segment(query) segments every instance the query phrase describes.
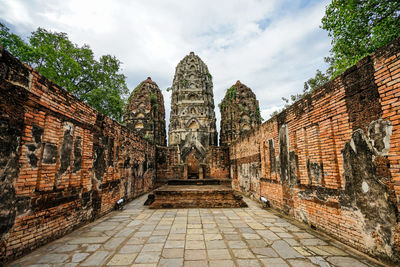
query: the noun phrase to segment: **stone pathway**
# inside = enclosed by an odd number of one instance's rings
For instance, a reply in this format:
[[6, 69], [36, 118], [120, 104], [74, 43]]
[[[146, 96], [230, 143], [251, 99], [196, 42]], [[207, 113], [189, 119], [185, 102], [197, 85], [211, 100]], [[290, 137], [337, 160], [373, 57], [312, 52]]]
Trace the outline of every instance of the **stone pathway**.
[[261, 209], [258, 204], [246, 198], [249, 207], [240, 209], [187, 209], [151, 210], [143, 206], [146, 195], [127, 204], [123, 211], [115, 211], [100, 219], [79, 229], [68, 235], [44, 246], [8, 265], [13, 266], [173, 266], [216, 266], [220, 267], [237, 266], [271, 266], [275, 267], [296, 266], [379, 266], [335, 242], [324, 237], [317, 236], [314, 232], [293, 224], [278, 216], [275, 212]]

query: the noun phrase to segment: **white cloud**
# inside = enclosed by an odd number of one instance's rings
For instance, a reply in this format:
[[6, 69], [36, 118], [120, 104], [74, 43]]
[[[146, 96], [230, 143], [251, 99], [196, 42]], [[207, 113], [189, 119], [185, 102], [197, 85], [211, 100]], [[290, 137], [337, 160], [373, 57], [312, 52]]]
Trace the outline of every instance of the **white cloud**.
[[[328, 55], [330, 43], [326, 33], [319, 29], [320, 22], [329, 0], [320, 1], [238, 0], [225, 0], [221, 1], [203, 0], [184, 1], [176, 0], [161, 1], [151, 0], [144, 1], [116, 0], [56, 0], [52, 1], [38, 0], [2, 0], [0, 4], [0, 19], [10, 25], [18, 34], [27, 35], [38, 27], [67, 32], [72, 41], [79, 44], [89, 44], [97, 56], [104, 54], [113, 54], [123, 62], [124, 73], [128, 76], [128, 86], [132, 89], [149, 75], [163, 90], [171, 85], [175, 68], [181, 59], [192, 50], [199, 55], [208, 66], [213, 77], [215, 101], [216, 106], [221, 101], [226, 89], [239, 80], [248, 86], [255, 92], [260, 103], [260, 108], [265, 119], [269, 118], [269, 113], [283, 104], [280, 97], [300, 92], [305, 81], [314, 75], [317, 68], [324, 69], [323, 57]], [[167, 119], [169, 118], [170, 94], [164, 91]], [[219, 111], [216, 107], [216, 113], [219, 119]]]

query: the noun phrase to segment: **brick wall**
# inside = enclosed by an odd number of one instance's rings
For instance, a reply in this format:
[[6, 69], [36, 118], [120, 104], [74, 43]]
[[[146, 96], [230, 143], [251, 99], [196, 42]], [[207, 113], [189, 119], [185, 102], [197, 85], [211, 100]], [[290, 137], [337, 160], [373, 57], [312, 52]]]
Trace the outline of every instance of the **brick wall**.
[[209, 147], [208, 151], [207, 160], [208, 164], [206, 168], [206, 177], [211, 178], [222, 179], [226, 179], [230, 177], [229, 174], [229, 148], [227, 147], [221, 147], [211, 146], [213, 147]]
[[258, 197], [263, 196], [270, 200], [273, 207], [277, 208], [294, 217], [328, 233], [354, 247], [377, 257], [400, 261], [400, 226], [399, 222], [400, 194], [400, 40], [397, 40], [360, 61], [341, 75], [318, 89], [311, 95], [297, 102], [250, 133], [244, 136], [230, 147], [231, 168], [234, 188]]
[[159, 185], [166, 183], [169, 180], [182, 179], [183, 175], [183, 165], [179, 163], [180, 159], [179, 158], [179, 154], [177, 146], [165, 147], [158, 146], [156, 151], [157, 173], [156, 183]]
[[[157, 166], [157, 173], [156, 184], [159, 185], [165, 184], [168, 180], [183, 179], [184, 177], [184, 164], [188, 164], [181, 161], [181, 157], [179, 156], [180, 152], [176, 146], [167, 147], [157, 146], [156, 158]], [[213, 178], [222, 179], [229, 179], [229, 147], [221, 147], [211, 146], [207, 148], [206, 154], [207, 152], [204, 167], [204, 178], [207, 179]]]
[[155, 174], [154, 167], [155, 148], [147, 142], [116, 122], [100, 114], [16, 59], [0, 47], [0, 179], [0, 261], [13, 258], [51, 240], [63, 235], [80, 225], [92, 220], [112, 210], [116, 201], [122, 197], [130, 199], [152, 189]]

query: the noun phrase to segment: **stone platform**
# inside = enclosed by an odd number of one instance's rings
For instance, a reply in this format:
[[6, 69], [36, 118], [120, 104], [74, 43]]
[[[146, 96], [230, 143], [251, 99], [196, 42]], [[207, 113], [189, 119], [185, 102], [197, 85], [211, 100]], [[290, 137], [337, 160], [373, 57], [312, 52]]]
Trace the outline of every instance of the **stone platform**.
[[217, 182], [208, 182], [212, 184], [205, 184], [201, 182], [203, 180], [183, 180], [184, 185], [165, 185], [155, 190], [149, 197], [149, 199], [153, 198], [149, 208], [152, 209], [179, 208], [236, 208], [247, 207], [247, 204], [243, 201], [242, 196], [237, 193], [230, 187], [224, 185], [214, 184]]

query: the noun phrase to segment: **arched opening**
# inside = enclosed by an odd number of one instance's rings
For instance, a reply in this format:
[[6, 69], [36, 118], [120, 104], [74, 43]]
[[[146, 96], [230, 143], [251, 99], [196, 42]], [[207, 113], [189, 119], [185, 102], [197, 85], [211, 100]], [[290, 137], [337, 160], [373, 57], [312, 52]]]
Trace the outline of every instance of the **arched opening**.
[[144, 127], [143, 123], [142, 122], [138, 122], [137, 124], [136, 122], [135, 129], [143, 129]]
[[196, 114], [196, 112], [195, 108], [192, 107], [190, 111], [191, 114]]
[[198, 126], [197, 122], [193, 121], [189, 124], [188, 128], [192, 130], [196, 130], [199, 129], [199, 124]]
[[191, 179], [199, 179], [199, 163], [195, 156], [195, 150], [193, 149], [190, 153], [187, 158], [188, 172], [188, 178]]
[[242, 131], [249, 131], [251, 129], [249, 124], [243, 124], [242, 127]]
[[144, 118], [145, 117], [143, 113], [138, 113], [136, 116], [136, 118]]

